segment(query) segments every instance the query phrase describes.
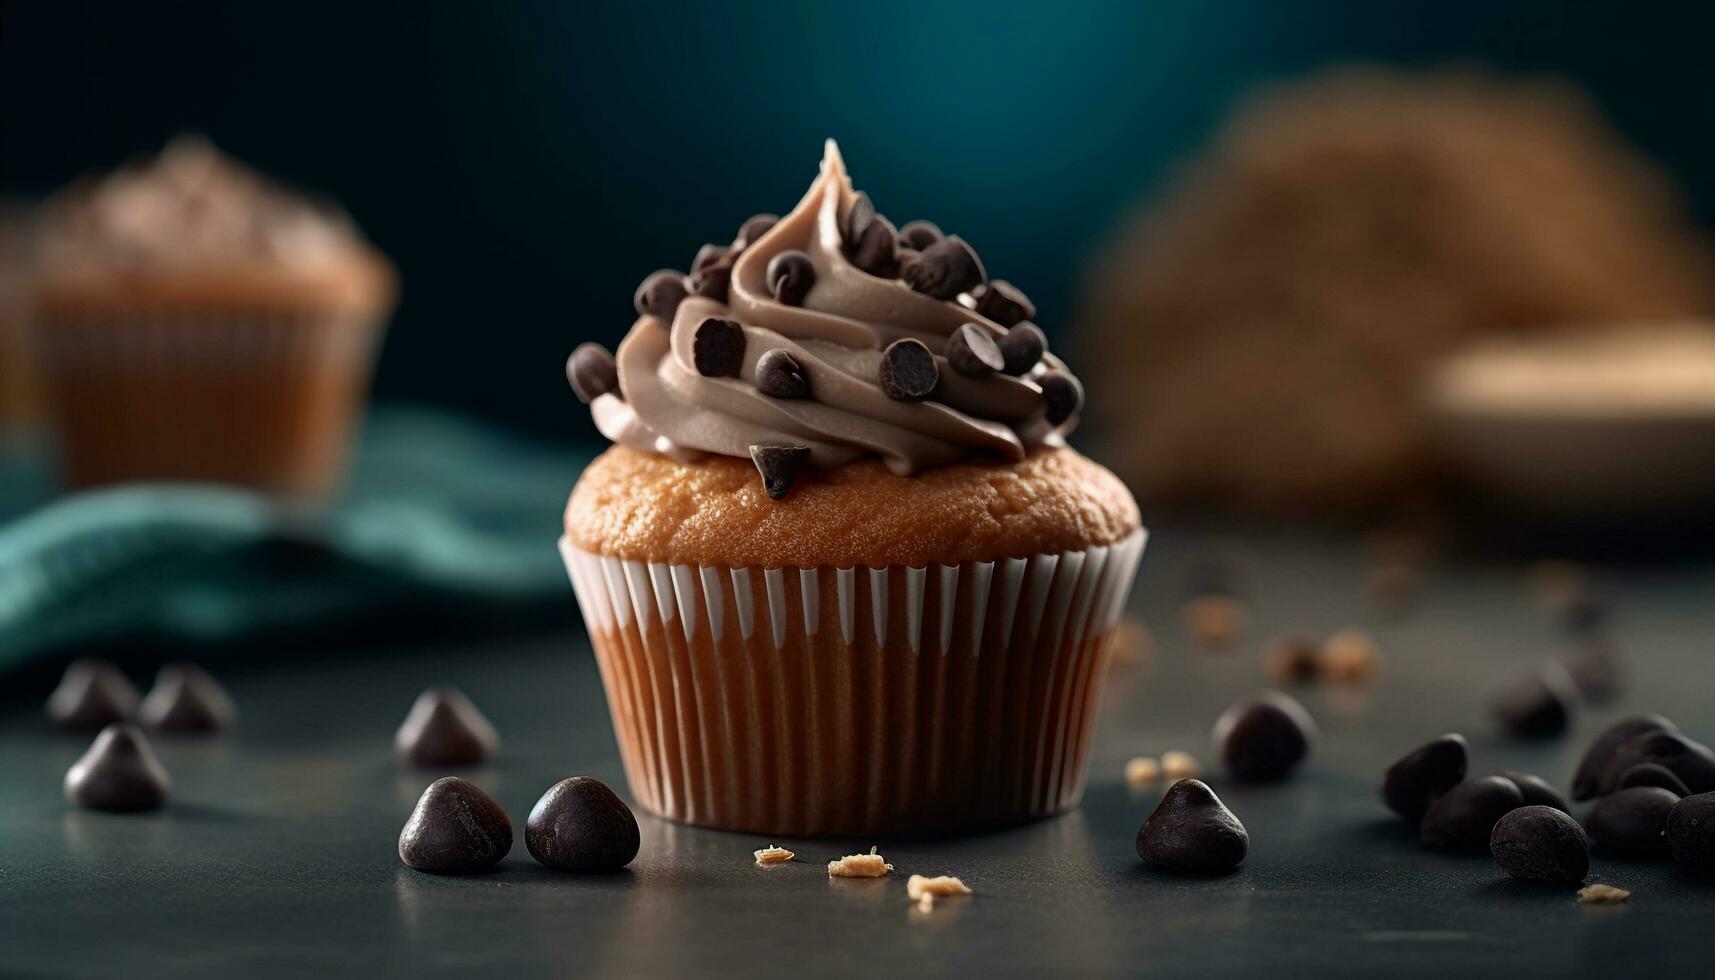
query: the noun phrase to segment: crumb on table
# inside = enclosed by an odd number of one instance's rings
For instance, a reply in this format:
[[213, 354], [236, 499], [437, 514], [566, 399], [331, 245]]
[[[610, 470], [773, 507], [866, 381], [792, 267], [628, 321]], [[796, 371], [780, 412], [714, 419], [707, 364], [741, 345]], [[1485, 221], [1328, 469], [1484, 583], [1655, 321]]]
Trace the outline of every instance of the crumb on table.
[[755, 851], [754, 856], [756, 865], [760, 867], [770, 867], [792, 861], [795, 857], [795, 853], [791, 851], [773, 844]]
[[914, 874], [907, 881], [907, 895], [913, 900], [921, 900], [924, 896], [943, 897], [961, 895], [970, 895], [973, 891], [958, 878], [953, 876], [928, 877]]
[[1195, 643], [1207, 650], [1225, 649], [1234, 644], [1245, 631], [1249, 618], [1246, 606], [1236, 597], [1218, 594], [1210, 594], [1193, 598], [1186, 603], [1183, 613], [1185, 631]]
[[1168, 780], [1175, 781], [1187, 778], [1194, 778], [1199, 774], [1200, 768], [1196, 759], [1188, 753], [1175, 750], [1163, 754], [1160, 761], [1162, 773]]
[[1125, 766], [1124, 773], [1125, 780], [1130, 787], [1139, 788], [1154, 783], [1162, 777], [1162, 766], [1156, 759], [1145, 757], [1137, 757], [1128, 761]]
[[1368, 680], [1376, 671], [1379, 661], [1379, 650], [1369, 634], [1359, 629], [1346, 629], [1336, 633], [1325, 642], [1319, 657], [1320, 674], [1325, 680], [1336, 683], [1352, 683]]
[[877, 847], [873, 847], [868, 854], [847, 855], [828, 864], [828, 873], [829, 877], [880, 878], [890, 873], [895, 869], [879, 855]]
[[1578, 901], [1583, 904], [1616, 904], [1626, 902], [1632, 894], [1630, 891], [1602, 883], [1593, 883], [1580, 889], [1578, 893]]

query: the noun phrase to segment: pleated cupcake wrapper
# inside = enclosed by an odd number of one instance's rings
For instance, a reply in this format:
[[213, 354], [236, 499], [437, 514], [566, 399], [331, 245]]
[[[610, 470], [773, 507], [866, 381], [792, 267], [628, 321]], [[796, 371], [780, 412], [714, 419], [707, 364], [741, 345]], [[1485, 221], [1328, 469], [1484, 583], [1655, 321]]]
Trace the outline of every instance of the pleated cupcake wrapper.
[[774, 568], [679, 565], [624, 560], [585, 552], [560, 539], [561, 551], [593, 642], [629, 784], [637, 803], [672, 820], [726, 829], [799, 836], [964, 830], [1045, 816], [1075, 805], [1081, 795], [1106, 657], [1148, 535], [1142, 530], [1111, 546], [998, 561], [929, 566]]
[[140, 314], [121, 317], [54, 317], [35, 320], [30, 337], [50, 426], [59, 444], [67, 482], [77, 485], [139, 479], [213, 480], [314, 497], [330, 490], [342, 471], [356, 417], [367, 389], [382, 323], [379, 319], [288, 311], [237, 310], [190, 315]]

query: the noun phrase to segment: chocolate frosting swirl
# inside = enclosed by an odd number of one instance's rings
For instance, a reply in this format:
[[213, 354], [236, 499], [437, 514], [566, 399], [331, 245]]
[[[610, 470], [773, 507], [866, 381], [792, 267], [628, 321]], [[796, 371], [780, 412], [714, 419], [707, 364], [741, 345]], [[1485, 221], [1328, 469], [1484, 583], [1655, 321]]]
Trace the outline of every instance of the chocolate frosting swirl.
[[[940, 355], [949, 335], [971, 322], [999, 339], [1007, 330], [969, 308], [970, 297], [944, 302], [855, 267], [842, 251], [841, 221], [856, 196], [835, 143], [829, 140], [819, 176], [795, 210], [744, 249], [733, 265], [727, 303], [693, 295], [680, 302], [671, 323], [646, 315], [638, 319], [616, 354], [620, 390], [596, 397], [590, 406], [598, 428], [615, 443], [688, 461], [708, 453], [747, 458], [751, 446], [807, 445], [812, 465], [830, 469], [872, 454], [901, 476], [984, 452], [1015, 462], [1040, 445], [1059, 445], [1077, 419], [1051, 426], [1038, 378], [1065, 367], [1050, 354], [1023, 376], [959, 374]], [[936, 353], [941, 377], [930, 399], [913, 403], [890, 398], [877, 381], [884, 347], [904, 337], [919, 340]], [[746, 345], [738, 377], [707, 377], [699, 373], [692, 358], [696, 328], [712, 316], [740, 322]], [[769, 260], [794, 248], [809, 255], [816, 278], [801, 307], [774, 300], [765, 279]], [[757, 358], [774, 347], [788, 351], [809, 377], [809, 398], [773, 398], [756, 389]]]

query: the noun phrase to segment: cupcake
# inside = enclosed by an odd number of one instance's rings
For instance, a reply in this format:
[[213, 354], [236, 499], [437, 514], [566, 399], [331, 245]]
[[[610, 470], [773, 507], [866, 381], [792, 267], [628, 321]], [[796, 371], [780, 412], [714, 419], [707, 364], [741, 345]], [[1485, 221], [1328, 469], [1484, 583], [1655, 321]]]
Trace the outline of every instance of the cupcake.
[[961, 831], [1043, 817], [1075, 805], [1081, 794], [1106, 658], [1146, 538], [1135, 502], [1119, 479], [1064, 444], [1083, 402], [1080, 384], [1050, 352], [1024, 293], [987, 273], [969, 245], [922, 220], [895, 229], [851, 183], [831, 141], [818, 178], [792, 214], [749, 218], [730, 246], [704, 245], [687, 275], [663, 269], [637, 289], [638, 319], [614, 355], [585, 343], [567, 361], [568, 378], [613, 446], [587, 468], [569, 499], [561, 548], [593, 642], [628, 780], [638, 803], [664, 817], [704, 826], [785, 836]]
[[179, 138], [154, 160], [67, 188], [47, 204], [32, 297], [31, 338], [49, 422], [58, 439], [65, 480], [73, 486], [132, 480], [217, 481], [296, 497], [321, 497], [336, 488], [372, 370], [374, 352], [396, 292], [394, 271], [336, 208], [286, 191], [229, 159], [201, 138]]

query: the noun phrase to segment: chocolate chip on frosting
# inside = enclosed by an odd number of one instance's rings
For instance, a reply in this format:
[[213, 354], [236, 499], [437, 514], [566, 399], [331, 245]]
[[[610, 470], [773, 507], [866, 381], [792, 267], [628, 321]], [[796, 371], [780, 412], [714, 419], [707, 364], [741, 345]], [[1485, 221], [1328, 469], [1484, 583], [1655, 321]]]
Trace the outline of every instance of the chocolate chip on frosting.
[[684, 274], [673, 270], [663, 269], [655, 272], [644, 279], [634, 294], [634, 306], [639, 316], [650, 316], [665, 321], [671, 321], [680, 302], [685, 298], [687, 292]]
[[712, 243], [706, 243], [700, 247], [693, 260], [691, 268], [693, 274], [728, 258], [728, 248]]
[[984, 281], [986, 274], [980, 260], [974, 251], [958, 236], [948, 236], [921, 250], [921, 254], [904, 271], [903, 280], [914, 290], [942, 300], [952, 300], [960, 293], [969, 291]]
[[766, 266], [765, 277], [772, 296], [776, 301], [788, 306], [802, 306], [816, 279], [814, 267], [808, 255], [800, 250], [788, 250], [775, 255]]
[[878, 214], [868, 196], [865, 192], [857, 192], [852, 203], [848, 209], [840, 229], [843, 240], [849, 245], [855, 245], [862, 237]]
[[756, 368], [756, 387], [762, 392], [773, 397], [791, 399], [807, 397], [809, 390], [808, 378], [801, 364], [787, 350], [776, 348], [765, 352], [758, 360]]
[[981, 376], [1001, 370], [1004, 365], [1004, 359], [995, 340], [986, 329], [973, 323], [967, 323], [958, 328], [949, 338], [943, 351], [954, 370], [964, 375]]
[[1014, 325], [998, 343], [1005, 362], [1003, 370], [1007, 375], [1020, 376], [1027, 374], [1040, 362], [1047, 351], [1047, 340], [1040, 328], [1027, 320]]
[[897, 231], [885, 217], [876, 216], [849, 248], [849, 257], [852, 264], [863, 271], [882, 278], [894, 278], [899, 273]]
[[748, 448], [752, 458], [762, 478], [765, 491], [771, 499], [782, 500], [788, 495], [800, 474], [810, 463], [811, 454], [808, 446], [773, 446], [753, 445]]
[[718, 246], [706, 245], [699, 251], [693, 264], [693, 270], [684, 282], [690, 293], [723, 303], [727, 301], [732, 270], [732, 261], [726, 250]]
[[1049, 371], [1036, 380], [1042, 391], [1046, 405], [1045, 419], [1052, 425], [1059, 426], [1076, 416], [1083, 404], [1084, 394], [1081, 384], [1074, 376], [1062, 371]]
[[976, 312], [1004, 327], [1011, 327], [1022, 321], [1031, 320], [1037, 315], [1035, 306], [1024, 293], [1005, 280], [995, 279], [972, 290]]
[[693, 337], [693, 361], [698, 372], [705, 377], [737, 377], [741, 371], [745, 347], [745, 337], [741, 325], [735, 321], [716, 317], [708, 317], [698, 326]]
[[576, 348], [566, 362], [566, 374], [572, 390], [583, 403], [589, 404], [602, 395], [617, 391], [619, 385], [616, 364], [613, 355], [602, 345], [587, 341]]
[[922, 342], [908, 337], [894, 342], [885, 348], [879, 370], [879, 381], [885, 393], [893, 399], [903, 401], [921, 401], [932, 393], [939, 379], [939, 371], [934, 356]]
[[932, 222], [920, 219], [908, 222], [899, 228], [898, 237], [900, 245], [920, 252], [944, 238], [942, 230]]
[[760, 213], [752, 216], [743, 223], [731, 247], [731, 251], [736, 255], [749, 247], [770, 230], [780, 220], [776, 214]]

